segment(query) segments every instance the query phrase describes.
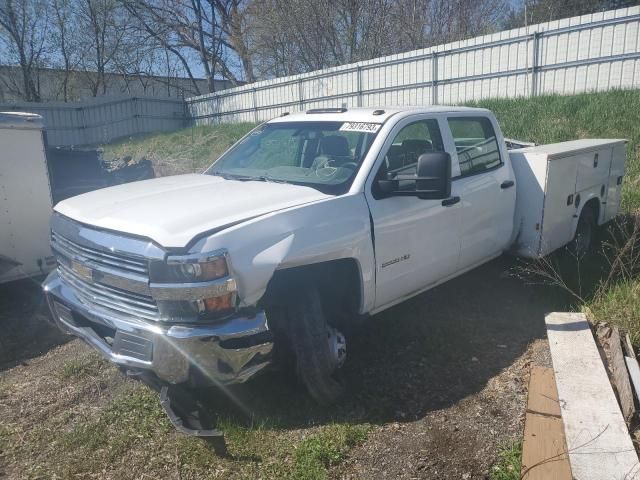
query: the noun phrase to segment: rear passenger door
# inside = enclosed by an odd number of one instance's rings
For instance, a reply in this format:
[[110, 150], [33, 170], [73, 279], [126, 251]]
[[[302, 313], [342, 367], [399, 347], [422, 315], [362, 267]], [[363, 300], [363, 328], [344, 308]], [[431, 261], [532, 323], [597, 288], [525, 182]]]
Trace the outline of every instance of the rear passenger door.
[[460, 171], [453, 179], [452, 186], [460, 195], [462, 207], [460, 233], [461, 247], [459, 265], [459, 270], [465, 270], [498, 255], [509, 246], [512, 233], [516, 194], [515, 177], [509, 162], [505, 162], [506, 148], [496, 134], [498, 126], [488, 117], [455, 114], [447, 116], [448, 132], [454, 145]]

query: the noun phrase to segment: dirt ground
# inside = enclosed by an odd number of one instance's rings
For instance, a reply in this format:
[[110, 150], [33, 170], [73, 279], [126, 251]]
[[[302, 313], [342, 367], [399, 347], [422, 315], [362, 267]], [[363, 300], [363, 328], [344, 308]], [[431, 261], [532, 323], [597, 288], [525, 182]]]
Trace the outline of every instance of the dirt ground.
[[[543, 314], [568, 308], [565, 297], [551, 288], [527, 284], [514, 274], [515, 261], [505, 256], [372, 318], [365, 331], [350, 341], [344, 375], [351, 387], [344, 402], [327, 410], [311, 405], [299, 388], [274, 372], [231, 390], [235, 402], [211, 392], [211, 408], [229, 423], [270, 425], [260, 430], [268, 441], [294, 445], [330, 424], [366, 424], [373, 426], [364, 442], [351, 448], [343, 461], [328, 465], [330, 478], [381, 478], [474, 479], [487, 478], [500, 446], [519, 439], [522, 429], [530, 364], [549, 364]], [[166, 442], [181, 442], [179, 433], [163, 433], [161, 446], [152, 435], [127, 440], [116, 463], [82, 463], [81, 448], [63, 461], [62, 449], [74, 444], [55, 440], [78, 430], [78, 426], [99, 414], [116, 396], [142, 387], [123, 378], [116, 369], [97, 359], [83, 343], [60, 336], [39, 311], [40, 293], [35, 282], [20, 282], [0, 287], [0, 324], [4, 332], [0, 339], [0, 478], [51, 478], [53, 472], [62, 477], [129, 478], [179, 478], [278, 477], [279, 468], [263, 469], [270, 462], [290, 462], [289, 454], [270, 460], [271, 450], [247, 455], [241, 440], [231, 444], [229, 458], [208, 461], [200, 471], [192, 467], [185, 476], [184, 464], [198, 461], [176, 448], [165, 459]], [[151, 418], [150, 433], [163, 420]], [[152, 463], [146, 455], [145, 450], [155, 451]]]

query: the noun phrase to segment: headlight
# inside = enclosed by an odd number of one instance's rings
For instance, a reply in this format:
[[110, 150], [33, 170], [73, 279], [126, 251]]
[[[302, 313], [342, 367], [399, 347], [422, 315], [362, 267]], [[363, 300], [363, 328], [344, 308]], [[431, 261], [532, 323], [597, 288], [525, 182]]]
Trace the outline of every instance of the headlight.
[[226, 253], [214, 255], [205, 255], [169, 256], [165, 262], [153, 262], [150, 266], [150, 277], [152, 282], [161, 283], [185, 283], [206, 282], [226, 277], [229, 275], [229, 271], [226, 257]]
[[236, 285], [235, 280], [231, 278], [227, 258], [227, 251], [220, 250], [212, 253], [183, 255], [171, 255], [164, 261], [158, 261], [150, 263], [149, 267], [152, 295], [158, 300], [173, 302], [180, 301], [190, 302], [194, 309], [200, 314], [218, 313], [228, 311], [234, 308], [236, 304]]

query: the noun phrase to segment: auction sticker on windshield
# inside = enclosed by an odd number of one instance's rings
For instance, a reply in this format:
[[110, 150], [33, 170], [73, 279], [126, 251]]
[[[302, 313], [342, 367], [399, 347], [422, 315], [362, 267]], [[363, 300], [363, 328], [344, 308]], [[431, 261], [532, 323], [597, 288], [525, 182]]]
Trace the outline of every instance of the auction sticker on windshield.
[[340, 127], [340, 131], [351, 131], [358, 132], [373, 133], [377, 132], [381, 125], [376, 123], [358, 122], [346, 122]]

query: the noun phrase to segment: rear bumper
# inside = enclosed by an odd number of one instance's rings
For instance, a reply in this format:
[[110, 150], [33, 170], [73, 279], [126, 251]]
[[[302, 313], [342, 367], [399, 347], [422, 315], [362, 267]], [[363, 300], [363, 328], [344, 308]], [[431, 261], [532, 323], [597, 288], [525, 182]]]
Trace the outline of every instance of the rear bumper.
[[52, 316], [57, 324], [63, 331], [81, 338], [113, 363], [128, 368], [152, 371], [161, 380], [174, 384], [189, 382], [200, 384], [227, 384], [244, 382], [270, 363], [273, 344], [265, 313], [261, 310], [250, 316], [238, 316], [213, 324], [172, 325], [130, 317], [124, 318], [114, 315], [107, 310], [86, 306], [54, 270], [44, 281], [43, 287]]

